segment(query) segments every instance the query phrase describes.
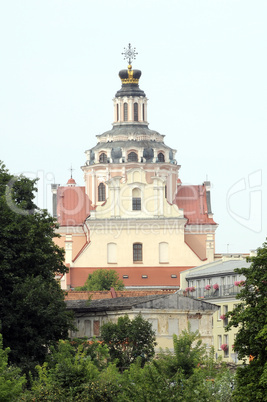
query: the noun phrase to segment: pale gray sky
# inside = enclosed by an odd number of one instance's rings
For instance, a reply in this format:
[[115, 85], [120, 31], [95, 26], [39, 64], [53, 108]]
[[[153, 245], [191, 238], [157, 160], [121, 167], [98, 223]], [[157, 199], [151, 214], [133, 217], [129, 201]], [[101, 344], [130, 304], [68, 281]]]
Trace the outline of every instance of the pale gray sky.
[[40, 177], [38, 202], [41, 207], [50, 207], [50, 181], [65, 185], [70, 175], [70, 164], [75, 169], [73, 175], [78, 185], [84, 185], [80, 167], [85, 161], [84, 151], [96, 145], [95, 136], [111, 128], [113, 117], [113, 98], [120, 85], [118, 70], [128, 67], [121, 53], [130, 41], [139, 53], [132, 66], [142, 70], [140, 85], [149, 98], [148, 113], [149, 127], [166, 135], [165, 142], [177, 150], [177, 162], [181, 164], [180, 177], [183, 183], [200, 184], [208, 178], [212, 183], [212, 206], [215, 221], [220, 225], [217, 231], [216, 252], [246, 252], [261, 246], [267, 235], [267, 165], [266, 161], [267, 101], [267, 61], [266, 50], [267, 28], [267, 0], [123, 0], [11, 0], [2, 2], [0, 9], [0, 120], [1, 148], [0, 157], [12, 173], [20, 173]]

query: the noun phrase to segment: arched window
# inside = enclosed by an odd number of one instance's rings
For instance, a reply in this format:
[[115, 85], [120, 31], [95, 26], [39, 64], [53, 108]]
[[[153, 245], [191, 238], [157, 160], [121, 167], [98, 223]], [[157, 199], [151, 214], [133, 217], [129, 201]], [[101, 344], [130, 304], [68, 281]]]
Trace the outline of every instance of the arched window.
[[132, 191], [132, 210], [136, 211], [141, 210], [141, 190], [138, 188], [134, 188]]
[[117, 104], [116, 107], [117, 121], [119, 121], [119, 104]]
[[107, 155], [105, 153], [101, 153], [99, 157], [99, 162], [102, 163], [107, 163]]
[[158, 162], [165, 162], [165, 158], [163, 153], [161, 151], [158, 155]]
[[138, 121], [138, 103], [134, 103], [134, 121]]
[[106, 199], [106, 190], [105, 185], [104, 183], [100, 183], [98, 187], [98, 201], [105, 201]]
[[143, 260], [142, 244], [140, 243], [134, 243], [133, 246], [133, 262], [142, 262]]
[[138, 160], [138, 158], [137, 153], [133, 152], [130, 152], [128, 155], [128, 162], [137, 162]]
[[123, 107], [124, 105], [124, 121], [128, 121], [128, 104], [126, 103], [124, 103]]
[[168, 263], [169, 261], [168, 250], [169, 246], [168, 243], [164, 242], [160, 242], [162, 243], [159, 243], [159, 263]]
[[107, 246], [107, 263], [113, 264], [111, 263], [117, 263], [117, 244], [115, 243], [108, 243]]

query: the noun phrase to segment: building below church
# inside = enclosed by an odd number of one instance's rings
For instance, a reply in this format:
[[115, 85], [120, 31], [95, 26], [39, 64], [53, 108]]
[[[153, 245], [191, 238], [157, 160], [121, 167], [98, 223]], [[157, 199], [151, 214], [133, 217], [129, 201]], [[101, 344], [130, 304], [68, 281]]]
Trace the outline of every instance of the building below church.
[[167, 348], [173, 352], [173, 334], [179, 335], [190, 326], [191, 332], [199, 331], [201, 339], [204, 345], [209, 348], [213, 345], [212, 326], [212, 315], [219, 308], [215, 305], [210, 303], [181, 296], [176, 293], [172, 294], [166, 294], [149, 295], [140, 297], [121, 297], [109, 299], [92, 300], [88, 306], [88, 300], [66, 300], [67, 309], [72, 310], [74, 314], [75, 320], [74, 324], [77, 329], [69, 335], [73, 338], [86, 338], [99, 337], [101, 333], [101, 326], [107, 322], [117, 322], [118, 318], [128, 315], [131, 320], [141, 313], [142, 317], [151, 323], [153, 331], [155, 331], [157, 346], [155, 350], [157, 354], [161, 350]]
[[205, 182], [200, 185], [183, 185], [179, 176], [180, 167], [176, 159], [176, 150], [165, 144], [164, 135], [148, 127], [146, 94], [138, 87], [142, 71], [133, 69], [130, 57], [128, 68], [119, 72], [121, 87], [117, 92], [113, 100], [114, 118], [112, 129], [96, 136], [97, 140], [96, 146], [86, 151], [86, 160], [82, 168], [84, 175], [84, 186], [77, 186], [75, 180], [71, 177], [66, 186], [52, 185], [54, 212], [60, 225], [58, 232], [62, 237], [54, 239], [56, 243], [65, 249], [65, 260], [70, 272], [60, 279], [62, 288], [67, 289], [83, 285], [90, 273], [101, 268], [117, 270], [127, 289], [180, 289], [180, 272], [196, 266], [214, 261], [216, 224], [212, 215], [210, 196], [210, 182]]

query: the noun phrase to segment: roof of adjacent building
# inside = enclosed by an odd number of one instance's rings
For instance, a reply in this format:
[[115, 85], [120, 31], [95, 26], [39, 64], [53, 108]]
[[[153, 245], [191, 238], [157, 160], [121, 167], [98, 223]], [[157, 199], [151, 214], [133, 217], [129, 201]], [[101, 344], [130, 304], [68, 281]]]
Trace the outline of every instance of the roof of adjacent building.
[[213, 219], [211, 210], [210, 199], [210, 193], [207, 189], [205, 183], [201, 185], [179, 185], [177, 191], [174, 201], [178, 207], [184, 211], [184, 215], [188, 220], [187, 225], [198, 224], [196, 225], [207, 224], [216, 225], [216, 223]]
[[221, 260], [217, 261], [190, 269], [184, 272], [185, 277], [188, 279], [196, 278], [206, 276], [211, 276], [222, 275], [226, 274], [233, 273], [236, 268], [249, 268], [251, 264], [251, 263], [247, 262], [244, 260], [229, 259], [231, 260], [224, 260], [226, 261]]
[[124, 290], [120, 291], [113, 289], [107, 291], [79, 291], [71, 290], [65, 293], [65, 300], [89, 300], [106, 299], [126, 297], [136, 297], [156, 295], [156, 294], [161, 295], [166, 294], [173, 293], [177, 290], [163, 290], [165, 291], [159, 290]]
[[170, 309], [184, 311], [209, 311], [213, 312], [218, 308], [216, 305], [195, 299], [179, 295], [175, 292], [174, 294], [164, 295], [157, 295], [138, 297], [126, 297], [110, 299], [104, 299], [88, 301], [89, 300], [67, 300], [66, 303], [68, 309], [78, 312], [98, 312], [103, 311], [126, 310], [132, 310], [136, 309], [140, 310], [145, 309], [156, 309], [160, 310], [165, 309]]

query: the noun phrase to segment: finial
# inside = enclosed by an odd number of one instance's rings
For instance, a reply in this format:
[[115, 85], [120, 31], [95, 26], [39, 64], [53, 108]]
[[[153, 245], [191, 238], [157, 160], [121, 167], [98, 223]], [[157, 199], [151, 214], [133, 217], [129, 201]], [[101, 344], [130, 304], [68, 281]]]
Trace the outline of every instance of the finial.
[[128, 45], [128, 48], [124, 48], [124, 52], [121, 54], [124, 55], [124, 60], [128, 59], [128, 64], [131, 65], [132, 60], [136, 59], [136, 55], [139, 53], [137, 53], [135, 48], [132, 48], [130, 42]]
[[72, 164], [70, 168], [71, 169], [69, 169], [71, 173], [71, 180], [73, 177], [72, 176], [73, 170], [76, 170], [72, 168]]

